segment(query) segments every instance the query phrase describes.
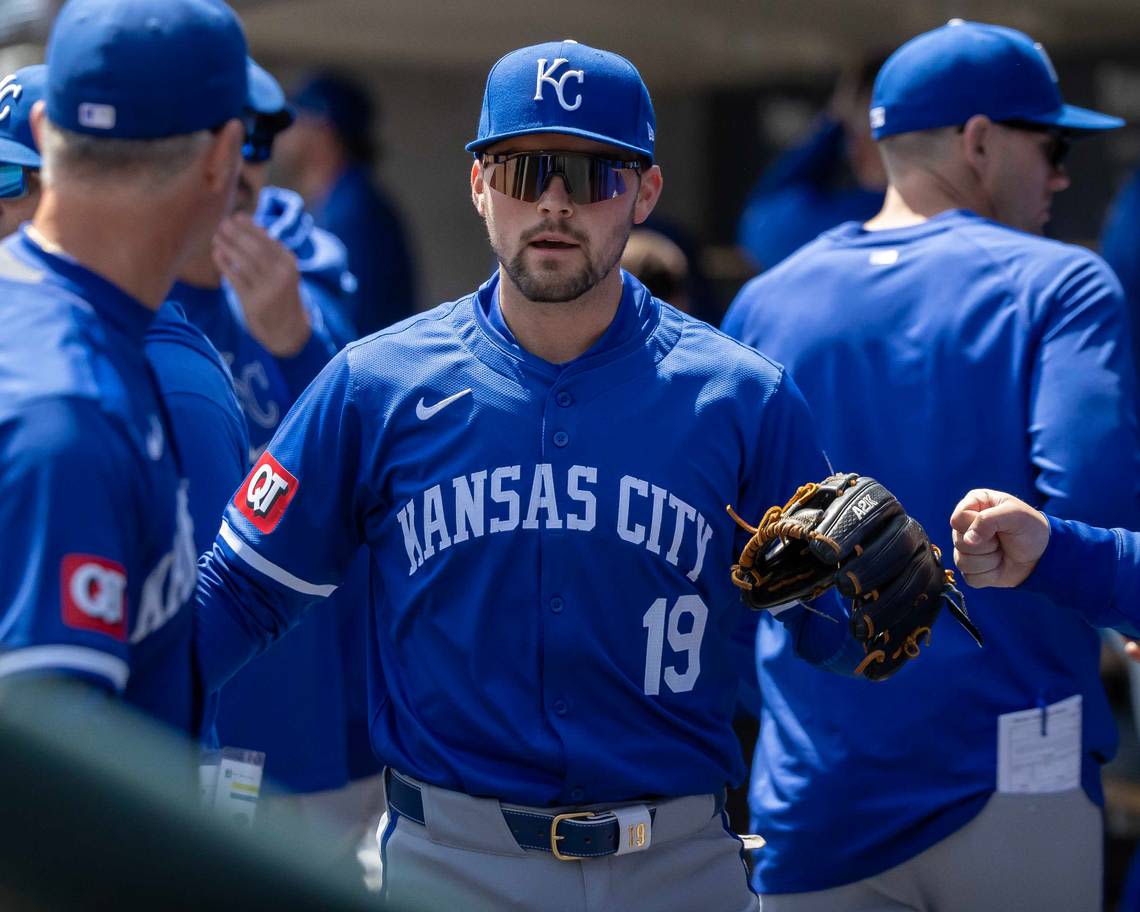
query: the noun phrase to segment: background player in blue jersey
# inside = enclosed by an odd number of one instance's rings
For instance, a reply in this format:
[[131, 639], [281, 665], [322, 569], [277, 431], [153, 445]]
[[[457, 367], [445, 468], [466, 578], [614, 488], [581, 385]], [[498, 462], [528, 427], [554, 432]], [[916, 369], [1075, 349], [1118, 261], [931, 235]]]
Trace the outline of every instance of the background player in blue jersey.
[[[725, 330], [785, 363], [805, 392], [831, 459], [881, 478], [949, 554], [944, 522], [959, 495], [979, 476], [1059, 515], [1127, 526], [1140, 522], [1133, 373], [1119, 283], [1101, 260], [1088, 251], [1041, 238], [1052, 196], [1070, 183], [1060, 159], [1070, 136], [1120, 126], [1120, 120], [1062, 104], [1051, 64], [1039, 44], [1013, 29], [957, 21], [911, 40], [891, 56], [877, 78], [870, 115], [890, 180], [883, 210], [867, 224], [847, 223], [817, 240], [745, 287], [725, 318]], [[1101, 873], [1100, 766], [1115, 750], [1116, 728], [1098, 678], [1099, 637], [1075, 612], [1041, 624], [1042, 600], [1029, 592], [995, 599], [983, 591], [970, 600], [987, 631], [986, 650], [979, 650], [954, 627], [935, 632], [929, 654], [894, 685], [878, 688], [825, 676], [791, 659], [790, 641], [778, 624], [763, 624], [757, 647], [764, 706], [752, 788], [753, 823], [768, 840], [754, 878], [766, 910], [1099, 908]], [[1027, 721], [1053, 734], [1044, 753], [1040, 742], [1018, 738]]]
[[[244, 158], [232, 213], [212, 240], [206, 239], [192, 256], [171, 294], [171, 306], [184, 306], [192, 322], [210, 336], [233, 371], [252, 449], [236, 478], [227, 472], [220, 499], [215, 483], [191, 492], [191, 508], [206, 509], [211, 542], [225, 503], [301, 391], [346, 338], [337, 338], [330, 328], [353, 285], [341, 244], [314, 224], [295, 193], [265, 185], [275, 136], [292, 121], [282, 90], [270, 74], [250, 60]], [[363, 676], [368, 569], [363, 557], [352, 572], [332, 611], [313, 613], [290, 635], [229, 682], [220, 695], [216, 723], [220, 743], [264, 751], [266, 781], [257, 816], [259, 826], [275, 827], [281, 808], [318, 819], [344, 841], [344, 851], [351, 853], [382, 806], [382, 787], [368, 741], [363, 695], [349, 690], [348, 679]]]
[[[189, 511], [194, 527], [195, 554], [208, 550], [215, 536], [217, 520], [232, 490], [248, 469], [248, 440], [244, 420], [228, 368], [203, 332], [190, 324], [176, 305], [166, 303], [143, 335], [147, 359], [154, 372], [185, 475], [190, 484]], [[8, 181], [4, 186], [20, 190], [19, 196], [0, 197], [0, 240], [15, 232], [21, 222], [30, 220], [39, 202], [41, 160], [31, 129], [29, 114], [34, 104], [45, 97], [47, 66], [38, 64], [22, 68], [0, 82], [10, 89], [11, 104], [0, 123], [0, 171]]]
[[314, 74], [290, 98], [298, 113], [297, 124], [280, 142], [277, 165], [285, 181], [300, 192], [321, 226], [341, 240], [347, 248], [349, 266], [359, 282], [359, 292], [350, 302], [349, 321], [359, 337], [408, 317], [416, 311], [416, 285], [411, 246], [403, 220], [388, 194], [378, 186], [372, 172], [380, 156], [376, 141], [378, 114], [366, 88], [343, 76], [326, 72]]
[[[298, 401], [227, 509], [219, 539], [201, 567], [197, 646], [203, 680], [212, 688], [334, 591], [359, 548], [366, 546], [376, 580], [369, 620], [371, 735], [376, 752], [389, 766], [389, 818], [382, 834], [386, 896], [398, 906], [436, 908], [552, 908], [755, 909], [736, 838], [725, 830], [723, 788], [745, 772], [731, 724], [738, 691], [741, 640], [748, 650], [757, 617], [742, 607], [728, 572], [743, 541], [724, 505], [754, 516], [828, 470], [799, 392], [777, 365], [655, 299], [617, 264], [631, 228], [647, 218], [662, 191], [661, 169], [653, 163], [655, 122], [649, 95], [632, 63], [614, 54], [566, 41], [523, 48], [497, 62], [488, 79], [470, 174], [472, 198], [501, 266], [478, 291], [352, 344], [337, 356]], [[849, 674], [864, 656], [834, 599], [824, 598], [814, 613], [795, 603], [778, 613], [806, 660]]]
[[[73, 0], [61, 10], [50, 36], [46, 105], [33, 107], [32, 122], [42, 150], [42, 197], [32, 225], [0, 247], [0, 317], [6, 327], [0, 345], [0, 518], [8, 573], [0, 587], [0, 675], [63, 674], [89, 682], [186, 731], [196, 728], [199, 698], [190, 661], [191, 614], [182, 608], [194, 588], [195, 561], [185, 479], [142, 343], [186, 250], [213, 232], [233, 193], [242, 136], [240, 113], [246, 89], [244, 35], [228, 6], [202, 0], [120, 3], [109, 0]], [[192, 97], [198, 103], [170, 105], [169, 100]], [[164, 86], [157, 99], [146, 87]]]
[[[192, 322], [206, 332], [231, 369], [246, 418], [251, 447], [250, 462], [256, 459], [292, 403], [345, 340], [335, 340], [320, 306], [330, 298], [301, 279], [295, 254], [253, 218], [266, 181], [266, 165], [276, 131], [285, 128], [291, 120], [281, 90], [270, 75], [251, 61], [249, 66], [248, 133], [234, 206], [213, 238], [204, 240], [185, 262], [170, 297], [183, 308]], [[337, 250], [336, 240], [324, 235], [315, 243], [309, 239], [315, 230], [301, 208], [270, 202], [263, 211], [274, 213], [274, 234], [291, 239], [299, 247], [314, 243], [326, 250]], [[350, 284], [342, 252], [339, 269]]]

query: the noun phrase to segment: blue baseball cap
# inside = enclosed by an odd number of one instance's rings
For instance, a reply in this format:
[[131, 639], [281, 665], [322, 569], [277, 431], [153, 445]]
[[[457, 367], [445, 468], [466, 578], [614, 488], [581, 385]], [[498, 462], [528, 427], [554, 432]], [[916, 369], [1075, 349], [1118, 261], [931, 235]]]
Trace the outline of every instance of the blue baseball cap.
[[35, 168], [41, 167], [41, 159], [31, 129], [29, 116], [32, 106], [44, 96], [47, 66], [38, 64], [25, 67], [0, 80], [0, 163]]
[[871, 132], [876, 140], [898, 134], [964, 124], [971, 116], [984, 115], [995, 121], [1024, 121], [1080, 133], [1112, 129], [1125, 125], [1122, 119], [1063, 103], [1055, 69], [1042, 46], [1020, 31], [1000, 26], [955, 19], [904, 44], [887, 59], [875, 80], [870, 109]]
[[553, 133], [583, 137], [654, 159], [655, 117], [648, 90], [634, 64], [619, 55], [567, 40], [523, 48], [503, 56], [492, 68], [488, 76], [476, 139], [465, 148], [476, 153], [499, 141], [528, 134]]
[[55, 20], [47, 46], [47, 115], [55, 125], [78, 133], [124, 139], [153, 139], [211, 129], [242, 115], [247, 93], [246, 42], [237, 14], [220, 0], [68, 0]]

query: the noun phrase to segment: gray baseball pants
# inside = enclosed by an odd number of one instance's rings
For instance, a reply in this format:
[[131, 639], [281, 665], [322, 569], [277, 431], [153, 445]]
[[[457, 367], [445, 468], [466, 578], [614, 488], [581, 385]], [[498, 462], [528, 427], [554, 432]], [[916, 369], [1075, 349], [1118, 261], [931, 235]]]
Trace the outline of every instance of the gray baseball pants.
[[815, 892], [761, 895], [761, 912], [970, 912], [1098, 912], [1102, 909], [1103, 845], [1101, 809], [1090, 801], [1081, 787], [1064, 792], [1028, 795], [995, 793], [979, 815], [958, 831], [913, 858], [880, 874], [852, 884]]
[[[500, 803], [418, 783], [423, 797], [424, 824], [390, 811], [379, 827], [384, 877], [383, 898], [393, 909], [426, 912], [430, 910], [540, 910], [544, 912], [609, 912], [623, 909], [662, 912], [756, 912], [759, 900], [749, 887], [739, 839], [727, 829], [725, 817], [710, 794], [656, 802], [650, 845], [645, 851], [570, 861], [556, 860], [551, 853], [520, 847], [505, 824]], [[523, 809], [545, 814], [559, 813], [559, 809]]]

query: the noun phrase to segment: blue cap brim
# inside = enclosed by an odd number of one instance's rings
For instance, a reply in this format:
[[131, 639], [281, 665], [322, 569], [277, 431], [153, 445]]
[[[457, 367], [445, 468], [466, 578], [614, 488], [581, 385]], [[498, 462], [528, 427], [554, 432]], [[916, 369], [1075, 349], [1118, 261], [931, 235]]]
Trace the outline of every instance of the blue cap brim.
[[0, 163], [20, 165], [25, 167], [40, 168], [42, 164], [40, 155], [35, 151], [22, 144], [12, 140], [0, 138]]
[[1126, 124], [1123, 119], [1084, 108], [1065, 104], [1057, 111], [1047, 116], [1027, 118], [1033, 121], [1056, 126], [1062, 129], [1074, 132], [1096, 132], [1121, 128]]
[[250, 58], [247, 58], [247, 94], [246, 107], [257, 114], [274, 115], [285, 111], [288, 107], [283, 90], [273, 77]]

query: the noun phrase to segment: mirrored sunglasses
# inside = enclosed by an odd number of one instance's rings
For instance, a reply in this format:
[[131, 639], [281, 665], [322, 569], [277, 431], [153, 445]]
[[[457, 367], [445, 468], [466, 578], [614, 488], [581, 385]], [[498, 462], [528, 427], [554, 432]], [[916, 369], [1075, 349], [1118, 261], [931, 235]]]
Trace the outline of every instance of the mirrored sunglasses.
[[0, 163], [0, 199], [17, 199], [25, 196], [31, 191], [31, 173], [35, 170], [22, 165], [6, 163]]
[[561, 177], [571, 200], [578, 205], [591, 204], [615, 198], [625, 193], [628, 188], [624, 170], [641, 171], [642, 163], [637, 160], [620, 160], [582, 153], [535, 151], [483, 156], [484, 178], [492, 189], [523, 202], [536, 202], [545, 191], [552, 177]]

